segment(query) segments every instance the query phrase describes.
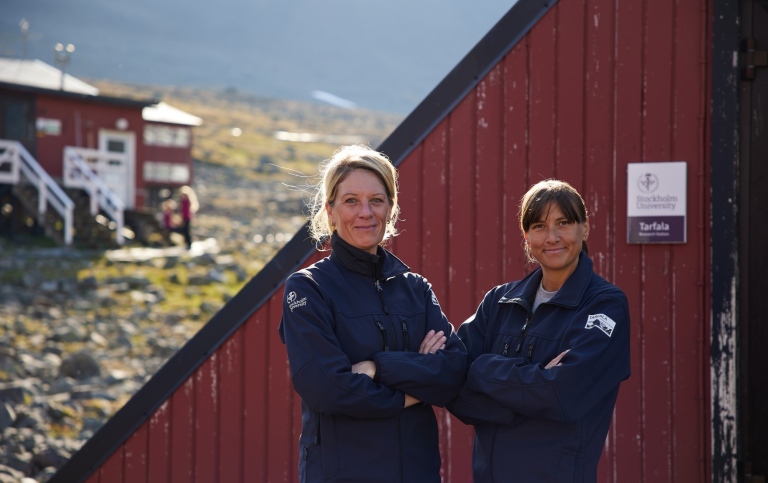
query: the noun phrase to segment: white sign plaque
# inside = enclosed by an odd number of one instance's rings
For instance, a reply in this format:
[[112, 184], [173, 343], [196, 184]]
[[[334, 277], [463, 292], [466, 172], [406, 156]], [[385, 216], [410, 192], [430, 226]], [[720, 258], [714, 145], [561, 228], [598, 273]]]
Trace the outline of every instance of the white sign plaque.
[[627, 243], [686, 243], [686, 228], [687, 162], [654, 162], [652, 163], [628, 163], [627, 191], [628, 195], [627, 212]]

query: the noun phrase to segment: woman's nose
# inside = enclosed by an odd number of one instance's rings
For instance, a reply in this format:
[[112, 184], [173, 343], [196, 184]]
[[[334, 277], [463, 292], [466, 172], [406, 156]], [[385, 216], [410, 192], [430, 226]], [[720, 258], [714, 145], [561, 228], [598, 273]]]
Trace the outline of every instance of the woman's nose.
[[369, 203], [367, 202], [362, 202], [361, 205], [360, 216], [367, 217], [371, 215], [372, 211]]
[[552, 227], [548, 229], [548, 240], [557, 241], [559, 238], [559, 233], [557, 229], [557, 227]]

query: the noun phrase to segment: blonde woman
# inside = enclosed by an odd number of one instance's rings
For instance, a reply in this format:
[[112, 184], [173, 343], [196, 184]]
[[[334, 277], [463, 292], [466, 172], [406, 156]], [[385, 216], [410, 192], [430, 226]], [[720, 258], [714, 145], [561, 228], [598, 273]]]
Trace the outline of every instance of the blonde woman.
[[302, 432], [299, 441], [299, 473], [301, 482], [406, 482], [437, 483], [441, 482], [437, 423], [432, 406], [443, 406], [459, 392], [465, 377], [466, 350], [443, 313], [430, 284], [380, 245], [394, 234], [398, 214], [396, 170], [384, 155], [362, 145], [341, 147], [323, 166], [311, 217], [312, 235], [319, 244], [330, 244], [330, 256], [290, 276], [286, 283], [280, 334], [286, 345], [294, 388], [301, 398]]

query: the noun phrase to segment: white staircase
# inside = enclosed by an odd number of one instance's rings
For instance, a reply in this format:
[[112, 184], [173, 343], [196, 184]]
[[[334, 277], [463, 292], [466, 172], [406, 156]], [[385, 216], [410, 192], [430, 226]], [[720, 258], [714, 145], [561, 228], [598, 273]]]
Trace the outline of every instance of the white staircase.
[[[22, 188], [28, 186], [36, 189], [37, 201], [35, 209], [38, 224], [52, 231], [46, 222], [45, 215], [49, 205], [60, 215], [63, 221], [63, 233], [60, 241], [67, 245], [72, 245], [75, 208], [75, 203], [27, 150], [20, 142], [0, 139], [0, 184], [10, 184]], [[63, 170], [62, 183], [64, 187], [82, 189], [89, 197], [90, 216], [97, 217], [100, 209], [111, 221], [110, 226], [115, 232], [115, 243], [122, 246], [125, 242], [124, 229], [125, 203], [104, 182], [93, 169], [105, 165], [118, 154], [83, 148], [65, 147], [63, 153]], [[26, 204], [32, 204], [27, 199]]]
[[64, 147], [63, 186], [70, 188], [78, 188], [84, 190], [90, 197], [90, 202], [91, 215], [95, 216], [101, 208], [116, 224], [116, 242], [119, 246], [124, 244], [124, 214], [125, 208], [124, 203], [103, 181], [91, 168], [90, 164], [100, 165], [108, 162], [108, 158], [115, 158], [116, 154], [86, 148]]
[[61, 188], [39, 164], [35, 158], [17, 141], [0, 140], [0, 183], [16, 185], [28, 185], [37, 189], [37, 219], [40, 226], [45, 226], [45, 216], [49, 204], [59, 213], [63, 221], [63, 240], [66, 245], [71, 245], [73, 236], [73, 223], [74, 203]]

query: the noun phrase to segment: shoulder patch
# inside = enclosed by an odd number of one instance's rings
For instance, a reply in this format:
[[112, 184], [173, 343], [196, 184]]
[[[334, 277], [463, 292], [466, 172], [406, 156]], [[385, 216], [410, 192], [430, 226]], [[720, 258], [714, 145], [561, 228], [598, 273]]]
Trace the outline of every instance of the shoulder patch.
[[286, 301], [292, 313], [296, 307], [306, 306], [307, 302], [307, 298], [305, 297], [299, 299], [295, 291], [290, 291], [286, 296]]
[[439, 303], [437, 298], [434, 292], [432, 292], [431, 296], [433, 305], [435, 305], [439, 306]]
[[616, 324], [611, 318], [604, 314], [597, 314], [593, 315], [589, 315], [585, 328], [590, 329], [596, 327], [610, 337], [611, 336]]

